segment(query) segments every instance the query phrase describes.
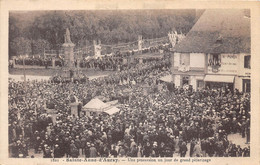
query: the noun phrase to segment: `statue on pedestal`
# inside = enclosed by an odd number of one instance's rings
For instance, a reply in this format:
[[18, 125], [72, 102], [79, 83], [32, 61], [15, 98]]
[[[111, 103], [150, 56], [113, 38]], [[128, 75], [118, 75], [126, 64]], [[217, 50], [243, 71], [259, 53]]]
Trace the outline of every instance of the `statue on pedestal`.
[[66, 43], [72, 43], [70, 36], [70, 32], [68, 28], [66, 28], [66, 32], [64, 36], [65, 42]]

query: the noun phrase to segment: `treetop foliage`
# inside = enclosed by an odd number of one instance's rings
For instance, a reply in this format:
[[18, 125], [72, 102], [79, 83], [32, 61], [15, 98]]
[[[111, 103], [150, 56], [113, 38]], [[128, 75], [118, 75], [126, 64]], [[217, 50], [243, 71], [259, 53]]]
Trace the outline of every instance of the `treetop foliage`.
[[146, 39], [165, 37], [169, 31], [174, 31], [181, 32], [185, 34], [191, 29], [194, 24], [196, 14], [196, 10], [96, 10], [90, 11], [40, 11], [10, 12], [9, 23], [9, 55], [32, 54], [40, 54], [44, 48], [59, 50], [64, 42], [64, 35], [67, 27], [69, 28], [72, 42], [79, 48], [93, 44], [93, 40], [101, 39], [102, 44], [112, 45], [114, 44], [131, 42], [137, 40], [139, 34], [141, 35]]

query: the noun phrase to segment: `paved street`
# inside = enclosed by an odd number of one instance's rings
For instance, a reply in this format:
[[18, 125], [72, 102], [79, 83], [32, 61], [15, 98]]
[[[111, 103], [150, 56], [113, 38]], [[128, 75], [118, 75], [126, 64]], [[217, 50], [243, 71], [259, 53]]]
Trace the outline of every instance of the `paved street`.
[[234, 134], [232, 134], [228, 135], [228, 140], [229, 140], [233, 143], [237, 145], [239, 145], [243, 148], [250, 145], [251, 144], [246, 144], [246, 138], [242, 138], [242, 136], [238, 133]]

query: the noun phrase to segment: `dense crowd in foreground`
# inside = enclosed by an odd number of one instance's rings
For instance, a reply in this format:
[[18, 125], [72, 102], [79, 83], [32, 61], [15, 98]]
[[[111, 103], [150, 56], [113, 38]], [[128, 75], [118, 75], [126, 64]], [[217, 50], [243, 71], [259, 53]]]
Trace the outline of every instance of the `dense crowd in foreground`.
[[[224, 88], [218, 89], [203, 89], [196, 91], [190, 89], [176, 88], [162, 83], [162, 89], [158, 89], [159, 78], [168, 74], [170, 65], [165, 59], [161, 61], [151, 61], [143, 65], [137, 65], [128, 72], [124, 71], [102, 78], [95, 79], [82, 84], [55, 83], [44, 81], [31, 81], [26, 84], [9, 80], [9, 141], [11, 157], [27, 157], [29, 149], [33, 148], [35, 153], [42, 153], [44, 158], [78, 157], [81, 153], [87, 157], [171, 157], [177, 155], [183, 157], [187, 156], [198, 157], [204, 156], [215, 157], [245, 157], [250, 156], [250, 148], [237, 145], [228, 140], [227, 135], [233, 133], [239, 133], [249, 141], [250, 137], [250, 94], [241, 93]], [[101, 95], [110, 100], [118, 100], [121, 105], [120, 112], [110, 116], [104, 113], [98, 114], [93, 113], [89, 116], [74, 117], [70, 115], [70, 90], [84, 105], [93, 98]], [[46, 112], [46, 106], [52, 106], [58, 114], [54, 117]], [[150, 85], [150, 91], [144, 92], [146, 88], [143, 84]], [[187, 146], [189, 142], [189, 154]]]

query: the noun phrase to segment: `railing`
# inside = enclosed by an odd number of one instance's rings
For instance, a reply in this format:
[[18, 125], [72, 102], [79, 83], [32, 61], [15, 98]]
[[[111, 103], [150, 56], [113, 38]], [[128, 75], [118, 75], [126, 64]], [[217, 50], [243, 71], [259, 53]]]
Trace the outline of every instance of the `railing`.
[[[146, 49], [150, 49], [151, 47], [155, 47], [161, 45], [177, 44], [176, 43], [176, 41], [174, 42], [169, 39], [169, 37], [173, 38], [171, 37], [173, 36], [167, 36], [159, 38], [147, 39], [137, 40], [132, 42], [124, 43], [110, 45], [102, 44], [99, 43], [101, 54], [101, 55], [105, 55], [114, 54], [118, 51], [125, 52], [130, 51], [141, 51], [139, 50], [138, 50], [139, 42], [141, 43], [142, 50]], [[94, 45], [92, 46], [88, 46], [83, 48], [79, 48], [74, 50], [74, 54], [79, 55], [77, 54], [90, 56], [95, 54]], [[44, 48], [44, 57], [56, 57], [58, 53], [61, 57], [62, 56], [64, 55], [64, 51], [63, 49], [57, 50], [45, 50]], [[173, 33], [170, 35], [175, 35], [174, 38], [179, 41], [180, 40], [184, 37], [183, 36], [182, 34]], [[107, 50], [109, 49], [110, 51]]]

